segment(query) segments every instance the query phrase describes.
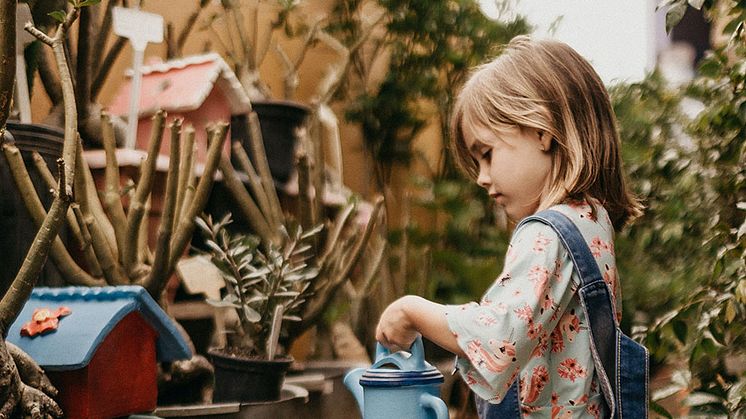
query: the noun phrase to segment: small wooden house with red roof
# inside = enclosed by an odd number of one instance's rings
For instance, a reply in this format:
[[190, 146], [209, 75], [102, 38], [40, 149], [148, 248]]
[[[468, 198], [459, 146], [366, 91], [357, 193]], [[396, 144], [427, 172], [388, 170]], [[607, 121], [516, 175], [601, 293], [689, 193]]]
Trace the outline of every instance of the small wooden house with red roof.
[[[157, 407], [157, 363], [191, 358], [191, 350], [173, 322], [141, 286], [106, 287], [36, 288], [9, 330], [7, 340], [24, 350], [43, 368], [59, 392], [57, 399], [67, 418], [83, 419], [109, 418], [151, 412]], [[58, 329], [28, 337], [28, 333], [41, 328], [28, 325], [42, 319], [41, 313], [56, 313], [64, 316], [55, 321]]]
[[[196, 130], [196, 162], [204, 162], [207, 148], [205, 128], [207, 124], [222, 121], [229, 123], [232, 115], [246, 114], [251, 108], [250, 100], [233, 72], [224, 60], [216, 52], [207, 54], [191, 56], [142, 67], [142, 81], [139, 108], [139, 117], [136, 148], [147, 150], [152, 121], [151, 117], [157, 110], [162, 109], [168, 113], [167, 123], [178, 117], [184, 118], [184, 124], [191, 124]], [[111, 114], [127, 117], [132, 84], [130, 71], [130, 79], [122, 84], [112, 103], [107, 108]], [[160, 154], [168, 155], [169, 135], [164, 135]], [[226, 153], [231, 145], [226, 140]]]

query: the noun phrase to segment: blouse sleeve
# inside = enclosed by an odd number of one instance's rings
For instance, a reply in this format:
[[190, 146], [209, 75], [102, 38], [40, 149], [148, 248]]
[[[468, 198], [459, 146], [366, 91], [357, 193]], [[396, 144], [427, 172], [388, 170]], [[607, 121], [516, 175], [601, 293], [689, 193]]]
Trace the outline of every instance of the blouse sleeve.
[[529, 222], [514, 233], [506, 257], [504, 269], [479, 303], [474, 302], [463, 305], [447, 306], [446, 314], [449, 327], [467, 358], [458, 359], [457, 366], [466, 383], [480, 397], [493, 403], [499, 403], [522, 368], [532, 357], [543, 356], [548, 349], [551, 334], [576, 290], [572, 277], [572, 264], [557, 234], [550, 227], [538, 222]]

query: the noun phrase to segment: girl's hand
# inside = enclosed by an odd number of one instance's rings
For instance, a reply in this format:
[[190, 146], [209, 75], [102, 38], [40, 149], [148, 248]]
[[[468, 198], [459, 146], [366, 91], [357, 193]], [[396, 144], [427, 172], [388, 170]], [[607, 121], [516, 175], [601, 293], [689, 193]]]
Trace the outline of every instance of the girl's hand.
[[412, 344], [419, 334], [418, 330], [407, 312], [408, 301], [413, 296], [405, 296], [390, 304], [384, 311], [381, 316], [376, 331], [376, 340], [392, 352], [402, 350], [409, 351]]

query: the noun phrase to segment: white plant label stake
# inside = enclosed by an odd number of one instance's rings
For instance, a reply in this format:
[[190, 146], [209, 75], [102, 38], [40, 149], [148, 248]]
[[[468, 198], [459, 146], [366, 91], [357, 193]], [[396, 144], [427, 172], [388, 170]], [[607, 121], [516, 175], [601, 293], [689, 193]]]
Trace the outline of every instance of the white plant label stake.
[[28, 4], [24, 3], [18, 3], [16, 13], [16, 93], [15, 97], [20, 111], [20, 119], [22, 123], [31, 123], [31, 108], [29, 95], [25, 61], [24, 56], [24, 50], [27, 45], [35, 40], [34, 36], [24, 29], [26, 22], [33, 22], [31, 13]]
[[279, 337], [281, 329], [282, 319], [284, 312], [284, 304], [277, 304], [274, 309], [272, 322], [269, 337], [268, 336], [266, 351], [268, 360], [273, 360], [275, 356], [278, 344]]
[[129, 39], [134, 51], [132, 82], [131, 86], [128, 116], [128, 127], [125, 148], [135, 148], [138, 122], [138, 110], [142, 78], [141, 69], [143, 63], [144, 53], [148, 43], [161, 43], [163, 39], [164, 26], [163, 17], [159, 15], [145, 12], [135, 9], [129, 9], [121, 7], [113, 7], [113, 29], [116, 35]]

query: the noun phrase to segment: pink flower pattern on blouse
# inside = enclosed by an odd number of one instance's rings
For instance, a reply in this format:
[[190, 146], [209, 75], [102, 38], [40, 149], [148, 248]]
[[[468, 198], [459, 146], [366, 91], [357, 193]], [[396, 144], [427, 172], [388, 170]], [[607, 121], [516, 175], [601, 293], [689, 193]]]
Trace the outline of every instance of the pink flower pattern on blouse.
[[[538, 222], [530, 222], [514, 232], [506, 257], [503, 271], [479, 302], [447, 307], [448, 325], [467, 357], [458, 359], [459, 371], [467, 384], [477, 395], [493, 403], [499, 403], [514, 381], [518, 379], [521, 408], [523, 418], [599, 418], [602, 412], [602, 396], [598, 384], [590, 348], [588, 324], [577, 293], [579, 279], [573, 270], [573, 263], [556, 234], [550, 227]], [[599, 203], [573, 202], [552, 207], [570, 217], [584, 236], [606, 282], [611, 290], [618, 320], [621, 315], [619, 281], [614, 257], [613, 228], [606, 210]]]

